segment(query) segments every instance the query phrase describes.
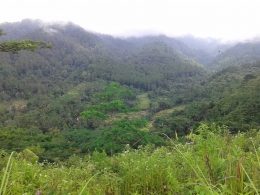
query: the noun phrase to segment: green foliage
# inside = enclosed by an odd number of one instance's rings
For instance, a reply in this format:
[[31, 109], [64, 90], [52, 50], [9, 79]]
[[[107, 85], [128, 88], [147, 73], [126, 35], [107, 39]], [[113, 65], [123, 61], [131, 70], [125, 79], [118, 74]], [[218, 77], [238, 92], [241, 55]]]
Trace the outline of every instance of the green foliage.
[[81, 117], [87, 119], [101, 118], [102, 119], [108, 119], [108, 116], [103, 113], [103, 112], [95, 110], [98, 109], [94, 106], [89, 106], [87, 109], [87, 111], [83, 111], [81, 114]]
[[[74, 155], [64, 162], [48, 163], [49, 162], [31, 164], [19, 155], [5, 156], [0, 158], [0, 163], [6, 162], [6, 169], [1, 171], [0, 176], [4, 184], [1, 190], [5, 189], [5, 194], [35, 194], [38, 190], [43, 194], [95, 194], [99, 195], [104, 194], [116, 194], [120, 195], [137, 194], [160, 194], [164, 195], [193, 194], [231, 195], [236, 194], [259, 194], [259, 158], [260, 132], [252, 130], [246, 133], [239, 133], [235, 135], [230, 134], [228, 128], [224, 126], [220, 127], [214, 124], [210, 125], [201, 124], [197, 131], [197, 134], [190, 133], [186, 138], [186, 143], [180, 143], [175, 140], [169, 140], [168, 145], [156, 148], [151, 145], [144, 147], [141, 146], [137, 149], [132, 149], [128, 146], [125, 147], [123, 152], [113, 156], [109, 156], [104, 152], [95, 151], [91, 156], [91, 154], [81, 157]], [[121, 127], [130, 126], [128, 121], [117, 122]], [[139, 126], [141, 121], [136, 121], [136, 126]]]
[[[0, 52], [13, 52], [11, 53], [16, 54], [20, 51], [23, 50], [34, 51], [39, 48], [52, 48], [52, 44], [48, 44], [42, 41], [24, 40], [20, 40], [22, 41], [7, 41], [0, 43]], [[0, 31], [0, 36], [5, 35], [2, 30], [1, 28]]]
[[[205, 122], [210, 123], [214, 122], [220, 125], [227, 125], [232, 133], [236, 133], [239, 131], [246, 131], [253, 128], [259, 128], [259, 113], [257, 112], [259, 105], [259, 87], [260, 63], [256, 62], [251, 64], [246, 64], [239, 67], [230, 67], [219, 72], [211, 76], [211, 77], [198, 94], [193, 94], [194, 98], [193, 102], [186, 106], [183, 110], [174, 112], [172, 116], [174, 118], [168, 117], [169, 121], [165, 118], [160, 120], [164, 120], [164, 128], [175, 128], [178, 132], [182, 125], [181, 123], [175, 127], [172, 127], [172, 121], [176, 120], [176, 118], [181, 118], [185, 119], [189, 127], [193, 129], [197, 127], [198, 122]], [[182, 132], [185, 132], [183, 128]]]
[[1, 28], [0, 30], [0, 36], [5, 35], [5, 32], [4, 34]]
[[217, 56], [213, 61], [209, 67], [216, 70], [220, 70], [226, 68], [230, 66], [238, 66], [258, 61], [260, 60], [259, 55], [258, 55], [260, 51], [260, 46], [259, 42], [250, 42], [246, 43], [239, 43], [222, 53]]
[[38, 162], [39, 157], [30, 150], [28, 149], [23, 150], [20, 154], [22, 157], [23, 158], [29, 162], [31, 163], [35, 163]]
[[[38, 50], [34, 52], [21, 51], [18, 55], [1, 52], [0, 57], [0, 100], [4, 110], [0, 115], [1, 127], [18, 126], [22, 128], [36, 128], [45, 133], [57, 128], [62, 131], [71, 128], [98, 128], [107, 117], [116, 117], [118, 112], [127, 113], [138, 110], [132, 108], [137, 107], [138, 101], [135, 94], [131, 93], [129, 89], [135, 92], [140, 90], [152, 90], [155, 95], [155, 99], [162, 95], [174, 98], [167, 102], [166, 108], [173, 105], [177, 96], [181, 96], [182, 102], [190, 101], [190, 95], [182, 94], [194, 84], [199, 82], [207, 74], [205, 70], [197, 64], [175, 50], [181, 47], [179, 42], [174, 41], [174, 49], [167, 43], [159, 43], [153, 39], [143, 44], [134, 43], [105, 36], [92, 34], [73, 24], [69, 24], [65, 26], [53, 25], [42, 29], [36, 22], [24, 20], [20, 23], [4, 25], [0, 27], [6, 30], [8, 36], [1, 36], [1, 42], [8, 41], [29, 39], [30, 40], [42, 40], [53, 44], [53, 50]], [[149, 102], [147, 98], [139, 107], [145, 112], [149, 106]], [[87, 112], [86, 105], [95, 110], [96, 114], [92, 111], [93, 116]], [[87, 116], [83, 121], [79, 116], [85, 109]], [[104, 89], [101, 94], [101, 89], [112, 81], [118, 82]], [[22, 31], [11, 31], [12, 28], [24, 29]], [[95, 105], [103, 103], [104, 109]], [[23, 101], [23, 105], [17, 105], [17, 101]], [[129, 88], [118, 87], [119, 83]], [[105, 108], [112, 112], [104, 112]], [[162, 108], [166, 107], [160, 103]]]
[[12, 52], [14, 54], [18, 54], [19, 51], [23, 50], [34, 51], [39, 48], [52, 48], [52, 46], [51, 44], [47, 44], [41, 41], [23, 40], [21, 41], [12, 41], [4, 42], [0, 43], [0, 52]]
[[126, 90], [117, 83], [111, 83], [110, 85], [104, 88], [103, 89], [104, 93], [98, 93], [94, 95], [94, 102], [95, 102], [99, 103], [95, 105], [88, 105], [86, 109], [86, 110], [81, 113], [81, 117], [84, 119], [87, 119], [89, 124], [91, 128], [96, 128], [98, 124], [101, 125], [104, 120], [109, 118], [108, 114], [111, 116], [117, 113], [125, 113], [137, 110], [133, 108], [133, 109], [125, 105], [124, 102], [116, 98], [125, 98], [129, 95], [133, 96], [132, 95], [132, 93], [128, 90]]
[[[7, 162], [7, 168], [1, 172], [3, 186], [0, 191], [6, 190], [6, 194], [35, 194], [39, 189], [44, 194], [189, 194], [258, 194], [259, 168], [258, 150], [260, 141], [258, 130], [260, 118], [259, 110], [260, 62], [225, 69], [208, 77], [208, 72], [190, 58], [208, 63], [208, 55], [203, 59], [202, 53], [193, 52], [179, 43], [164, 37], [162, 41], [152, 37], [126, 41], [89, 33], [77, 26], [69, 24], [65, 26], [54, 25], [50, 27], [52, 34], [39, 29], [21, 28], [26, 29], [23, 35], [14, 32], [8, 42], [1, 36], [2, 51], [9, 51], [0, 54], [0, 146], [5, 150], [0, 153], [0, 165], [1, 169]], [[239, 64], [244, 58], [247, 62], [258, 58], [251, 55], [233, 55], [221, 54], [216, 59], [224, 65]], [[41, 42], [19, 41], [22, 37], [31, 40], [41, 40], [54, 43], [54, 50], [38, 50], [34, 53], [22, 51], [17, 55], [11, 54], [23, 50], [34, 50], [40, 47], [50, 47]], [[8, 164], [8, 154], [15, 150], [19, 155], [13, 156]], [[248, 44], [250, 50], [258, 51], [258, 46]], [[165, 141], [159, 136], [174, 138], [174, 140]], [[238, 50], [243, 51], [244, 46]], [[0, 35], [4, 34], [0, 29]], [[46, 159], [54, 164], [48, 163]]]
[[[145, 145], [149, 143], [162, 144], [162, 140], [159, 136], [150, 134], [150, 133], [140, 129], [148, 126], [148, 121], [144, 119], [135, 120], [119, 119], [112, 119], [112, 123], [108, 125], [108, 128], [105, 128], [101, 135], [99, 139], [95, 141], [95, 145], [96, 149], [100, 150], [104, 150], [108, 153], [112, 154], [117, 153], [122, 151], [127, 144], [136, 149], [139, 145]], [[135, 110], [130, 108], [124, 104], [121, 100], [114, 98], [123, 97], [127, 94], [131, 94], [131, 92], [124, 89], [118, 84], [114, 83], [104, 88], [104, 93], [97, 94], [93, 97], [98, 98], [99, 104], [87, 106], [87, 110], [81, 113], [81, 117], [88, 120], [92, 128], [96, 128], [94, 125], [98, 123], [99, 127], [105, 119], [109, 118], [107, 114], [113, 115], [116, 113], [126, 113]]]
[[101, 104], [91, 106], [87, 106], [87, 110], [81, 113], [81, 117], [84, 118], [90, 119], [96, 117], [98, 117], [102, 119], [107, 119], [108, 117], [108, 116], [104, 114], [107, 113], [126, 112], [129, 112], [130, 110], [130, 108], [124, 105], [124, 103], [120, 100], [113, 100], [107, 103], [99, 103]]
[[133, 95], [132, 92], [133, 91], [127, 90], [122, 86], [118, 83], [111, 83], [110, 85], [103, 88], [103, 93], [99, 93], [94, 95], [95, 98], [99, 99], [99, 101], [103, 102], [107, 102], [111, 101], [115, 99], [122, 99], [131, 97]]
[[95, 75], [96, 77], [129, 85], [142, 89], [146, 91], [150, 90], [154, 90], [154, 91], [160, 87], [160, 88], [168, 90], [172, 89], [184, 83], [189, 83], [190, 80], [199, 80], [207, 75], [207, 72], [200, 66], [193, 61], [185, 57], [181, 54], [166, 44], [162, 42], [152, 42], [146, 44], [139, 48], [134, 51], [132, 55], [129, 55], [128, 59], [123, 63], [114, 59], [98, 59], [90, 65], [90, 74]]
[[122, 151], [126, 145], [130, 146], [132, 148], [137, 148], [141, 145], [154, 144], [158, 146], [163, 144], [163, 139], [158, 136], [159, 135], [152, 134], [140, 128], [147, 127], [148, 123], [147, 120], [143, 119], [137, 120], [131, 120], [121, 119], [123, 120], [115, 121], [112, 126], [112, 127], [104, 131], [101, 135], [102, 136], [100, 141], [98, 147], [101, 151], [103, 149], [108, 153], [112, 154], [117, 153]]
[[8, 159], [8, 161], [6, 167], [2, 170], [4, 170], [4, 172], [3, 176], [1, 180], [0, 193], [0, 195], [5, 195], [5, 193], [6, 191], [9, 178], [11, 169], [12, 169], [12, 159], [13, 151]]

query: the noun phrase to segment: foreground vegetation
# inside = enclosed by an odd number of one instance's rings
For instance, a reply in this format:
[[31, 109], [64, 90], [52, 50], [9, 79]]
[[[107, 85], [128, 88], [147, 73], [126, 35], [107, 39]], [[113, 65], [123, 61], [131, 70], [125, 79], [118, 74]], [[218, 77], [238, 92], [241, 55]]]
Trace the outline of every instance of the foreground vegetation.
[[93, 194], [110, 194], [137, 194], [210, 194], [259, 194], [260, 190], [259, 181], [260, 177], [259, 160], [260, 133], [255, 130], [235, 135], [231, 135], [226, 127], [218, 127], [214, 124], [210, 126], [203, 124], [197, 130], [197, 134], [192, 133], [184, 138], [176, 137], [184, 143], [180, 143], [177, 139], [172, 140], [168, 139], [166, 146], [156, 148], [151, 145], [133, 150], [127, 144], [124, 151], [113, 156], [109, 156], [104, 152], [98, 152], [80, 157], [74, 155], [64, 162], [58, 161], [51, 163], [45, 161], [41, 163], [36, 162], [38, 158], [34, 153], [27, 149], [20, 153], [14, 153], [10, 159], [8, 154], [2, 150], [0, 163], [1, 169], [1, 183], [0, 194]]

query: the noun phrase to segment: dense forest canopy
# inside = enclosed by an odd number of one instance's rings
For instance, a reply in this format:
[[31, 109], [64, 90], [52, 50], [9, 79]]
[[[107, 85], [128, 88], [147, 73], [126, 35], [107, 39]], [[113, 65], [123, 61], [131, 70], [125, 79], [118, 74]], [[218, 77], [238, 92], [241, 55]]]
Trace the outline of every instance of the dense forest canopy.
[[203, 39], [187, 36], [173, 38], [162, 35], [156, 36], [134, 37], [121, 39], [106, 35], [89, 32], [74, 23], [62, 24], [46, 24], [38, 20], [25, 19], [20, 22], [0, 24], [0, 90], [0, 194], [88, 194], [108, 195], [117, 194], [213, 194], [259, 194], [259, 181], [260, 113], [260, 72], [259, 43], [255, 42], [224, 44], [218, 39]]
[[[258, 43], [222, 44], [219, 40], [211, 39], [205, 40], [189, 36], [171, 38], [163, 35], [156, 36], [134, 37], [122, 39], [100, 34], [89, 32], [71, 22], [65, 25], [55, 24], [45, 24], [38, 20], [31, 20], [27, 19], [16, 23], [3, 23], [0, 27], [6, 35], [0, 37], [0, 44], [2, 48], [0, 54], [0, 117], [1, 139], [5, 144], [5, 149], [9, 151], [15, 150], [19, 151], [37, 144], [46, 151], [40, 154], [40, 158], [53, 160], [55, 154], [62, 159], [68, 158], [73, 153], [83, 154], [89, 151], [105, 149], [107, 153], [113, 153], [120, 152], [124, 144], [134, 139], [142, 139], [132, 147], [136, 147], [141, 143], [153, 142], [157, 145], [162, 145], [166, 135], [169, 137], [184, 136], [195, 130], [202, 122], [210, 124], [227, 125], [233, 133], [259, 127], [259, 117], [257, 111], [259, 106], [258, 97], [259, 72]], [[127, 91], [131, 91], [131, 95], [117, 97], [108, 101], [100, 100], [97, 94], [108, 93], [103, 90], [114, 84]], [[24, 142], [14, 143], [6, 133], [12, 131], [23, 132]], [[111, 143], [104, 140], [118, 134], [126, 134], [129, 130], [129, 137], [124, 141], [116, 139]], [[37, 48], [50, 47], [49, 42], [54, 48], [35, 50]], [[32, 135], [38, 137], [33, 140]], [[106, 146], [103, 142], [110, 143]], [[128, 129], [125, 133], [122, 129]]]

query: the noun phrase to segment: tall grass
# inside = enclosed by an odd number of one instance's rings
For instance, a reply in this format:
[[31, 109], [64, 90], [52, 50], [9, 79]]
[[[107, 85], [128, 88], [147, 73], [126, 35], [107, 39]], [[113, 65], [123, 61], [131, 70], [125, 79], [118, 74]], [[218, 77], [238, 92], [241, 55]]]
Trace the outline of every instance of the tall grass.
[[130, 149], [128, 146], [123, 153], [109, 157], [105, 153], [95, 152], [91, 155], [87, 155], [83, 158], [73, 155], [66, 162], [51, 163], [47, 162], [39, 163], [32, 163], [22, 155], [13, 158], [13, 152], [8, 159], [0, 158], [0, 161], [6, 161], [6, 166], [1, 172], [1, 182], [0, 195], [9, 194], [35, 194], [39, 190], [42, 195], [46, 194], [97, 195], [149, 195], [178, 195], [187, 194], [234, 195], [249, 194], [247, 195], [259, 194], [260, 172], [259, 150], [260, 144], [260, 133], [256, 131], [234, 135], [230, 135], [227, 128], [214, 126], [201, 125], [196, 134], [191, 134], [186, 137], [185, 143], [180, 143], [176, 140], [168, 140], [168, 145], [163, 147], [157, 148], [152, 146], [140, 147], [136, 150]]
[[0, 195], [4, 195], [6, 193], [6, 189], [8, 182], [8, 181], [10, 174], [12, 166], [12, 157], [14, 152], [12, 152], [8, 160], [6, 167], [4, 168], [4, 172], [1, 182], [0, 191]]

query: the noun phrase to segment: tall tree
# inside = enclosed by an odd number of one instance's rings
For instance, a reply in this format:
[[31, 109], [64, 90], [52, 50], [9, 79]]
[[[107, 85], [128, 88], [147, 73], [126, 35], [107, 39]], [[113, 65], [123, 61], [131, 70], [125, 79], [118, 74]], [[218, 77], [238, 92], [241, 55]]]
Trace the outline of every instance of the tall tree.
[[[22, 50], [34, 51], [39, 48], [52, 48], [52, 44], [43, 42], [44, 41], [35, 40], [37, 41], [29, 40], [21, 40], [19, 41], [5, 41], [1, 43], [0, 44], [0, 52], [11, 52], [15, 54]], [[0, 36], [6, 35], [4, 34], [1, 28], [0, 31]]]

